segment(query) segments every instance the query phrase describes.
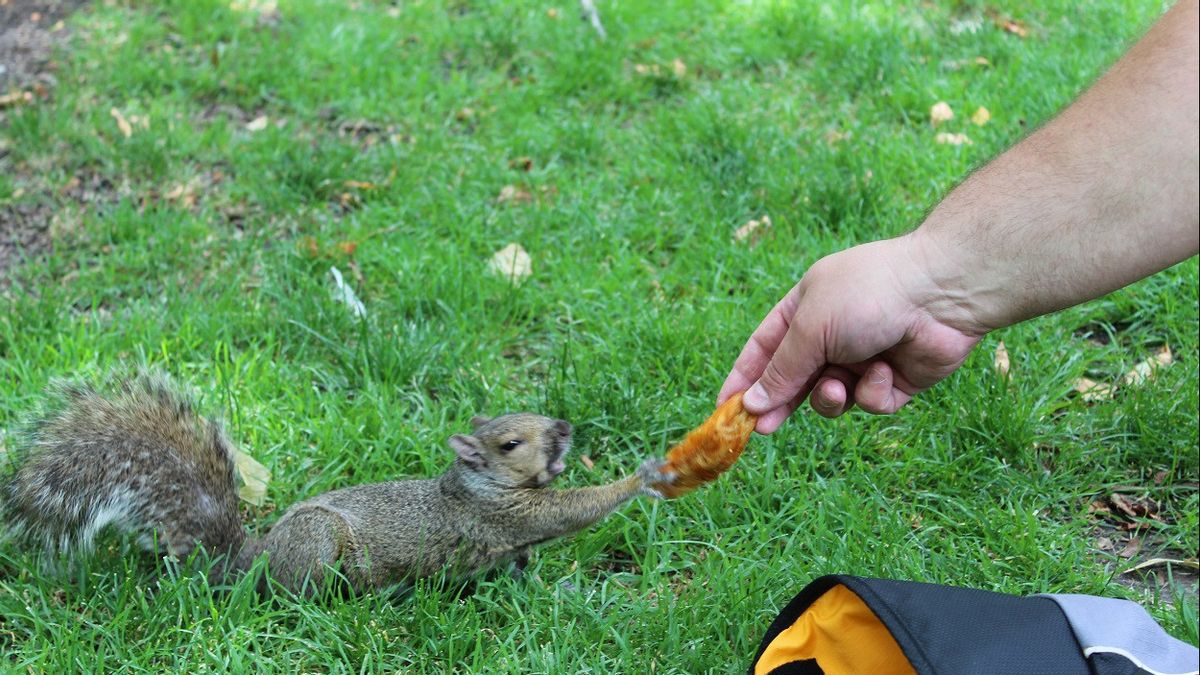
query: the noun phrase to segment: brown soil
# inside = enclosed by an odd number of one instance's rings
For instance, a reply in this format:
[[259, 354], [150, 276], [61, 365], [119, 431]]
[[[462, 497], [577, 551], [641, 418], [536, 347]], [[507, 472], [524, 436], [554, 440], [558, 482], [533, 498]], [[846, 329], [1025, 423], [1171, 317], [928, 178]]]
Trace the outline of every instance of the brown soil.
[[[25, 92], [35, 92], [44, 97], [57, 83], [51, 56], [56, 45], [66, 38], [68, 31], [60, 22], [75, 9], [85, 4], [88, 0], [0, 0], [0, 97]], [[6, 271], [23, 257], [36, 255], [51, 245], [49, 230], [52, 207], [42, 202], [15, 202], [0, 207], [0, 285], [7, 276]], [[8, 150], [4, 141], [5, 107], [0, 104], [0, 171], [15, 171], [7, 157]]]

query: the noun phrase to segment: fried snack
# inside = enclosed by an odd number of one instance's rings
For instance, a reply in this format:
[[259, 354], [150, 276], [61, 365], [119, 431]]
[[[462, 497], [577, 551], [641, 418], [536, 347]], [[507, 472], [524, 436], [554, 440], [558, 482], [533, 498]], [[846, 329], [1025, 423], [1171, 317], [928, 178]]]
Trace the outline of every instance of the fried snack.
[[677, 476], [673, 484], [657, 483], [652, 486], [667, 498], [675, 498], [715, 479], [735, 463], [744, 449], [755, 426], [758, 417], [747, 413], [742, 406], [742, 393], [738, 393], [725, 402], [702, 424], [691, 432], [667, 453], [667, 465], [663, 467], [662, 472], [674, 472]]

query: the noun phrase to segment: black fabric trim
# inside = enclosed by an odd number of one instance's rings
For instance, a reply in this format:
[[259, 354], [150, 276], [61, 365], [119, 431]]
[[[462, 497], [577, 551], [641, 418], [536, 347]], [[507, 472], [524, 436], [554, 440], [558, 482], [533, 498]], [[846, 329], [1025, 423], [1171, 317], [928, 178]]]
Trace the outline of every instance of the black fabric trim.
[[827, 575], [815, 579], [802, 589], [785, 607], [772, 622], [768, 628], [753, 659], [747, 669], [747, 675], [754, 675], [755, 667], [768, 646], [781, 632], [794, 623], [807, 608], [829, 589], [842, 582], [843, 577], [839, 575]]
[[915, 672], [921, 675], [933, 675], [936, 671], [921, 646], [920, 640], [910, 634], [904, 620], [895, 613], [890, 605], [872, 589], [865, 579], [854, 577], [846, 577], [843, 584], [858, 596], [877, 617], [893, 637]]
[[775, 668], [767, 675], [826, 675], [814, 658], [806, 660], [789, 662]]
[[1118, 654], [1107, 652], [1095, 652], [1089, 658], [1089, 663], [1095, 675], [1150, 675], [1147, 671], [1139, 667], [1128, 659]]
[[1027, 675], [1094, 675], [1060, 607], [1052, 599], [1040, 597], [1023, 597], [975, 589], [925, 583], [851, 577], [842, 577], [842, 583], [861, 598], [885, 626], [919, 675], [957, 675], [968, 672], [978, 675], [1007, 675], [1012, 672]]
[[[858, 596], [890, 633], [914, 671], [920, 675], [1007, 675], [1020, 672], [1024, 675], [1102, 675], [1088, 663], [1059, 605], [1049, 598], [1016, 596], [975, 589], [925, 583], [864, 578], [844, 575], [821, 576], [802, 589], [771, 623], [746, 673], [751, 675], [769, 644], [797, 620], [823, 594], [839, 583]], [[1125, 671], [1108, 671], [1123, 675]]]

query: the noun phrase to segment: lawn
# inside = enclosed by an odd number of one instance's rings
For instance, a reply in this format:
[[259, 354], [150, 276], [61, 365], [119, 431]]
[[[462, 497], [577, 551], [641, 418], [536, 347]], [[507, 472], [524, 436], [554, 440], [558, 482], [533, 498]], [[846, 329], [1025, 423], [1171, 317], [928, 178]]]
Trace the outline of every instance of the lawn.
[[[266, 505], [244, 509], [264, 529], [293, 501], [338, 486], [440, 472], [452, 456], [444, 441], [476, 414], [528, 409], [572, 420], [577, 446], [561, 485], [594, 485], [625, 474], [708, 416], [727, 370], [754, 326], [808, 265], [829, 252], [906, 231], [968, 172], [1048, 119], [1109, 65], [1162, 11], [1158, 3], [1115, 0], [1092, 2], [797, 3], [598, 1], [607, 40], [580, 19], [576, 2], [156, 0], [90, 3], [57, 25], [51, 84], [30, 84], [0, 110], [0, 226], [26, 235], [0, 259], [0, 443], [9, 444], [50, 379], [148, 363], [190, 384], [240, 445], [272, 470]], [[1175, 637], [1198, 643], [1196, 574], [1181, 564], [1123, 573], [1151, 558], [1195, 559], [1200, 543], [1198, 429], [1198, 264], [1195, 258], [1109, 297], [988, 336], [958, 373], [893, 417], [796, 415], [771, 437], [755, 437], [741, 462], [717, 483], [674, 502], [637, 501], [579, 536], [540, 547], [523, 579], [484, 580], [463, 597], [431, 584], [400, 600], [377, 596], [314, 602], [210, 589], [196, 574], [173, 575], [114, 536], [70, 573], [42, 574], [34, 552], [0, 542], [0, 671], [687, 673], [743, 671], [775, 612], [813, 577], [833, 572], [938, 582], [1015, 593], [1092, 593], [1139, 600]], [[529, 251], [533, 273], [517, 285], [489, 272], [488, 259], [511, 242]], [[1174, 361], [1137, 385], [1122, 376], [1167, 345]], [[331, 268], [337, 268], [367, 310], [362, 319], [335, 296]], [[1113, 396], [1079, 395], [1082, 378], [1119, 385]], [[943, 100], [956, 117], [933, 129], [929, 108]], [[734, 231], [767, 215], [771, 222], [740, 242]], [[1012, 364], [1006, 378], [993, 365], [1001, 340]], [[971, 144], [937, 144], [937, 133], [965, 133]]]

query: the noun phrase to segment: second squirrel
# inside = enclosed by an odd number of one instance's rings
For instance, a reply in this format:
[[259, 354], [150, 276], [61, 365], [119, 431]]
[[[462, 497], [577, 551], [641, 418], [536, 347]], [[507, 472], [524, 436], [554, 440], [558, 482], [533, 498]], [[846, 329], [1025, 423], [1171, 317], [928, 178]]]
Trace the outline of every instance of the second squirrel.
[[108, 525], [136, 535], [145, 549], [157, 542], [172, 556], [183, 558], [200, 546], [210, 555], [225, 556], [224, 570], [243, 572], [265, 551], [271, 576], [295, 592], [319, 590], [328, 569], [338, 569], [356, 591], [380, 588], [434, 574], [447, 567], [456, 575], [472, 574], [511, 561], [521, 570], [532, 546], [580, 531], [637, 495], [662, 496], [650, 484], [664, 482], [661, 459], [647, 459], [632, 476], [606, 485], [560, 490], [546, 487], [563, 469], [573, 430], [567, 422], [525, 412], [472, 420], [473, 434], [451, 436], [448, 443], [458, 457], [441, 477], [363, 485], [327, 492], [292, 506], [262, 539], [249, 535], [239, 518], [231, 443], [219, 425], [197, 414], [191, 402], [163, 377], [146, 375], [120, 382], [115, 393], [107, 396], [86, 385], [62, 387], [59, 407], [36, 424], [29, 444], [17, 451], [15, 471], [0, 480], [0, 507], [11, 532], [65, 555], [89, 548], [96, 533]]

